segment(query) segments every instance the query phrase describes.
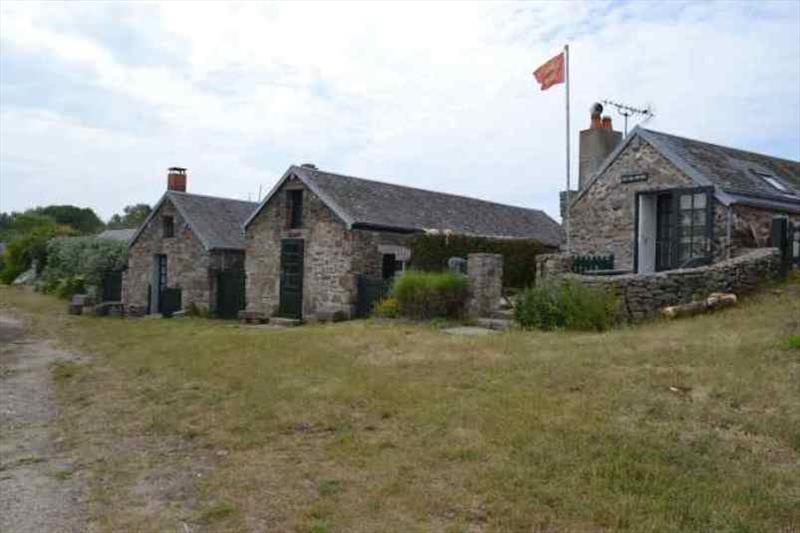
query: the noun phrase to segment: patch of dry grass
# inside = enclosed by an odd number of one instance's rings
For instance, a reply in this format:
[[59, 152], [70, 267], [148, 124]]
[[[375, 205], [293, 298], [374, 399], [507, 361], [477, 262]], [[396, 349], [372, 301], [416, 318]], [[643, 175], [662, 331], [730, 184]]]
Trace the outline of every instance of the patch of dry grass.
[[800, 353], [785, 341], [800, 333], [800, 284], [796, 280], [776, 294], [769, 292], [719, 314], [602, 333], [513, 333], [477, 338], [451, 337], [429, 327], [364, 321], [280, 331], [242, 328], [235, 324], [195, 319], [165, 320], [120, 320], [65, 316], [63, 305], [43, 296], [6, 289], [0, 293], [4, 305], [27, 314], [33, 328], [94, 356], [92, 364], [60, 370], [58, 384], [66, 406], [64, 424], [72, 446], [84, 453], [92, 478], [94, 511], [103, 530], [173, 531], [184, 521], [195, 531], [587, 531], [628, 529], [638, 531], [790, 531], [800, 526]]

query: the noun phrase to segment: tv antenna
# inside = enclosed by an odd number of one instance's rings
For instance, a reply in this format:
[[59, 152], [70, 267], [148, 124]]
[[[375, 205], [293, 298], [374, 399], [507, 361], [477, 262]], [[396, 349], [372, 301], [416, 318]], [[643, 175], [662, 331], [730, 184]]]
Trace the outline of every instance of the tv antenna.
[[627, 137], [628, 131], [628, 117], [635, 115], [642, 115], [644, 118], [643, 123], [648, 121], [654, 117], [654, 113], [650, 104], [649, 104], [644, 108], [637, 108], [613, 101], [607, 100], [603, 100], [602, 103], [608, 105], [614, 106], [619, 114], [624, 117], [624, 136]]

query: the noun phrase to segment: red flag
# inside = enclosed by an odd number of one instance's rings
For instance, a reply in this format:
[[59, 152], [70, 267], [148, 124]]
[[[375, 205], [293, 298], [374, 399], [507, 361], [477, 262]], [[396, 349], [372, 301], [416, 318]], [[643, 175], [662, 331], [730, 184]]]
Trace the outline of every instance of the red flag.
[[562, 52], [545, 63], [535, 70], [533, 74], [536, 80], [541, 86], [541, 90], [545, 90], [556, 84], [564, 83], [565, 79], [564, 57], [564, 53]]

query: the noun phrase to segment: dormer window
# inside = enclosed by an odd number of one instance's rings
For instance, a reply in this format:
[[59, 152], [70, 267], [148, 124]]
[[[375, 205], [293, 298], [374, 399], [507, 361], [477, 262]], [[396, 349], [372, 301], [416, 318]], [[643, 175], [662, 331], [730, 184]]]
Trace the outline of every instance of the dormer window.
[[300, 229], [303, 225], [303, 190], [289, 190], [287, 193], [288, 215], [289, 219], [289, 229]]
[[163, 238], [170, 238], [174, 237], [174, 218], [171, 216], [165, 216], [162, 218]]
[[788, 188], [782, 183], [773, 175], [767, 172], [762, 171], [754, 169], [750, 169], [754, 174], [762, 179], [771, 186], [781, 192], [786, 193], [790, 192]]

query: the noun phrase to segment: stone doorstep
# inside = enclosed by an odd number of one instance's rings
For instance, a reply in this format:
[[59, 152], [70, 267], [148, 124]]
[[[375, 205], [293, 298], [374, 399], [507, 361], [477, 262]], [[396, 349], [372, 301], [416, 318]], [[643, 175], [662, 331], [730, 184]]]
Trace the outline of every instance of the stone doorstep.
[[302, 320], [283, 317], [272, 317], [268, 320], [270, 324], [279, 326], [288, 327], [296, 327], [302, 325]]
[[475, 323], [480, 327], [491, 330], [501, 331], [510, 329], [512, 327], [512, 323], [509, 319], [495, 318], [478, 318]]
[[488, 329], [483, 327], [469, 326], [461, 326], [459, 327], [449, 328], [442, 330], [445, 334], [457, 336], [465, 336], [469, 337], [478, 336], [484, 336], [494, 334], [498, 332], [497, 330]]
[[239, 311], [238, 317], [241, 323], [245, 325], [252, 324], [265, 324], [269, 322], [269, 319], [264, 313], [251, 311]]

